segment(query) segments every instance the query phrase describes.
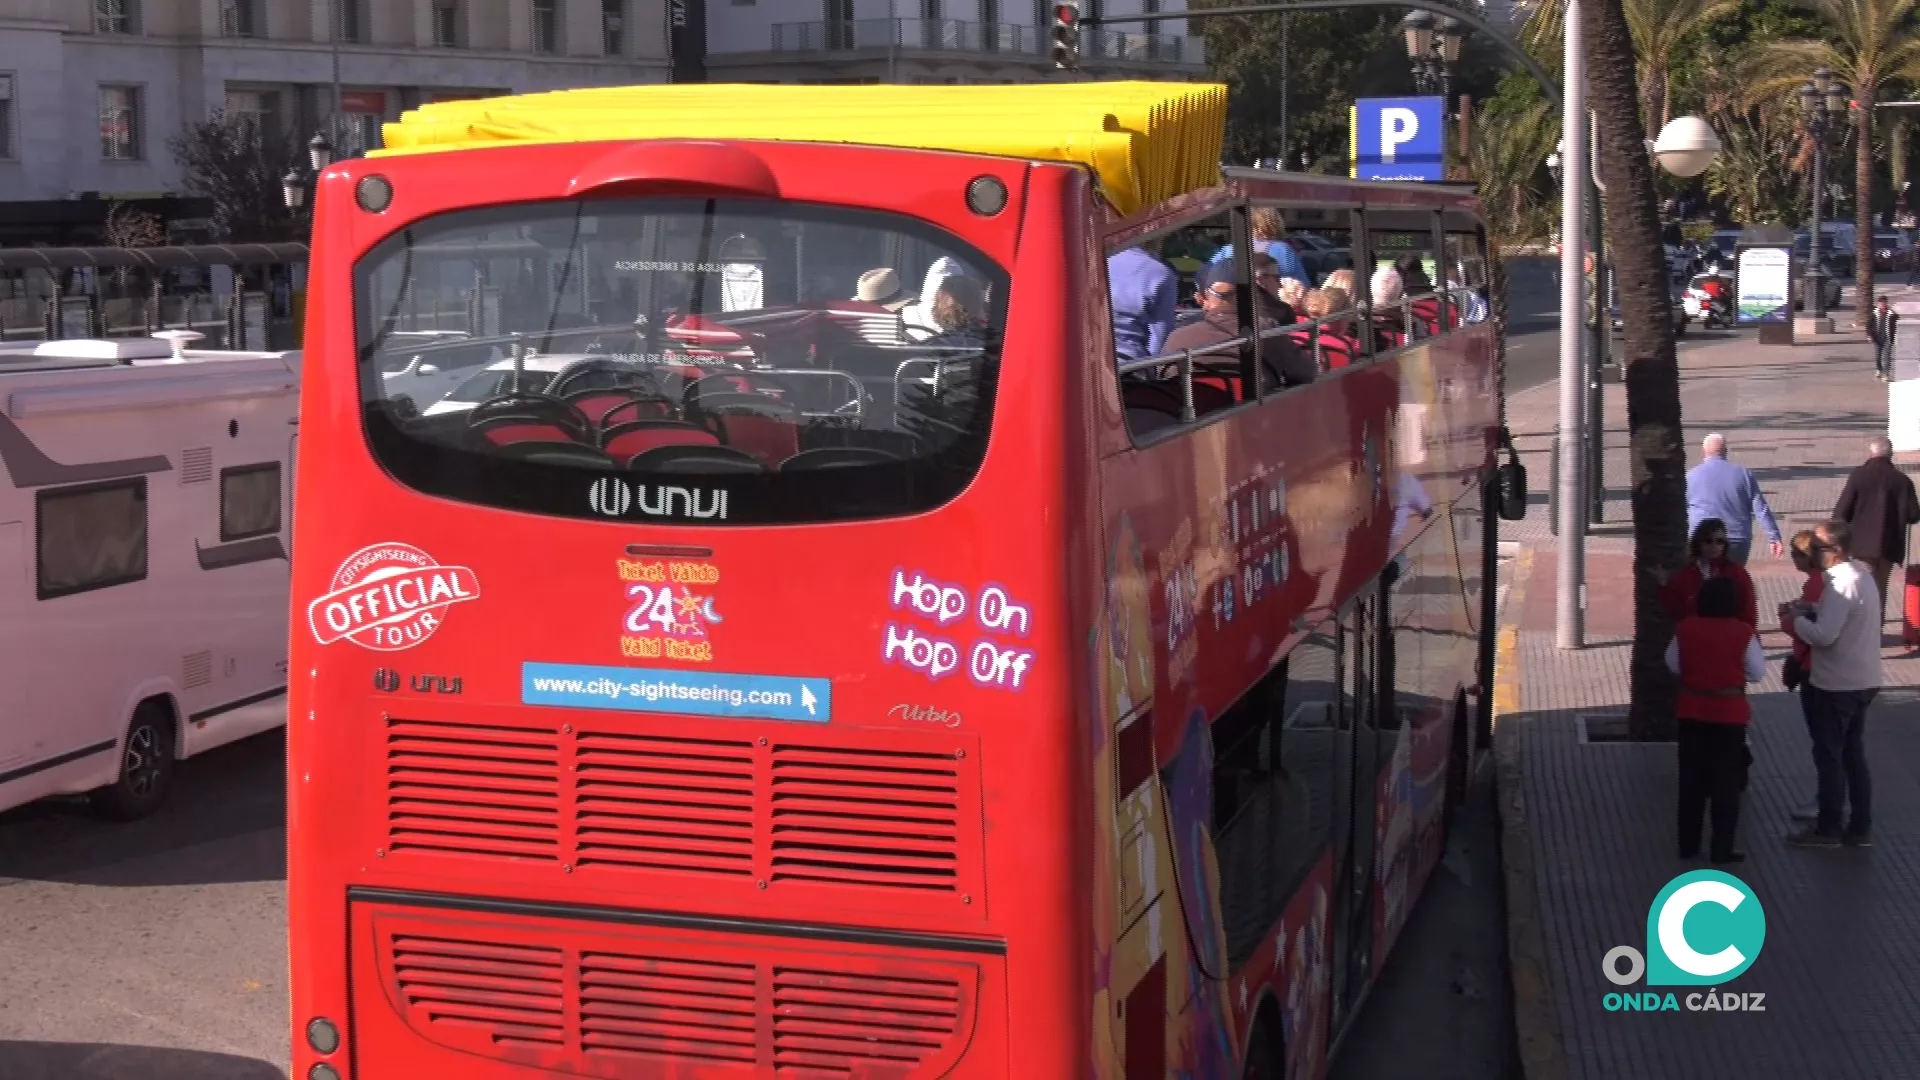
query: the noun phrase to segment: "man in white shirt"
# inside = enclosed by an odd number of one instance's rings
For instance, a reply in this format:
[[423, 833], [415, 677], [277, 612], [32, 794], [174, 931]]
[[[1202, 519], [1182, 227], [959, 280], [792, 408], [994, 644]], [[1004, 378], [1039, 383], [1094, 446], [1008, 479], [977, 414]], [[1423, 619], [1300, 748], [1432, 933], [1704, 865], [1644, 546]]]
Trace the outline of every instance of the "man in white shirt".
[[[1846, 522], [1829, 521], [1816, 529], [1815, 555], [1824, 565], [1825, 588], [1816, 608], [1799, 601], [1781, 605], [1780, 617], [1811, 649], [1811, 671], [1801, 693], [1811, 735], [1818, 782], [1819, 813], [1814, 825], [1787, 838], [1789, 844], [1809, 847], [1870, 846], [1870, 779], [1864, 749], [1864, 725], [1869, 708], [1883, 682], [1880, 652], [1879, 597], [1870, 567], [1851, 556], [1852, 530]], [[1851, 814], [1842, 829], [1842, 804], [1850, 804]]]

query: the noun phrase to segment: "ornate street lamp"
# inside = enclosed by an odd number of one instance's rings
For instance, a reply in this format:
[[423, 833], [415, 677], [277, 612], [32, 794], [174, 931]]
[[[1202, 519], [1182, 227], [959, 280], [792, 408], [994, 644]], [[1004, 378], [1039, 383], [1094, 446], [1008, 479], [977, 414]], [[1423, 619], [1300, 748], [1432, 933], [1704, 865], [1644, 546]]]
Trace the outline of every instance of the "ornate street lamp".
[[1828, 138], [1841, 127], [1841, 118], [1849, 112], [1847, 88], [1836, 81], [1828, 68], [1820, 68], [1798, 91], [1806, 133], [1813, 147], [1812, 190], [1812, 222], [1809, 231], [1809, 252], [1803, 280], [1803, 302], [1816, 320], [1827, 316], [1825, 301], [1825, 271], [1821, 265], [1822, 215], [1822, 195], [1826, 186], [1826, 146]]
[[309, 202], [312, 189], [318, 177], [332, 161], [333, 148], [323, 133], [317, 133], [307, 144], [309, 167], [306, 171], [295, 166], [282, 179], [284, 205], [290, 210], [298, 212]]
[[1451, 69], [1458, 62], [1464, 37], [1458, 22], [1450, 17], [1436, 17], [1423, 9], [1408, 13], [1401, 23], [1409, 59], [1418, 92], [1449, 97]]

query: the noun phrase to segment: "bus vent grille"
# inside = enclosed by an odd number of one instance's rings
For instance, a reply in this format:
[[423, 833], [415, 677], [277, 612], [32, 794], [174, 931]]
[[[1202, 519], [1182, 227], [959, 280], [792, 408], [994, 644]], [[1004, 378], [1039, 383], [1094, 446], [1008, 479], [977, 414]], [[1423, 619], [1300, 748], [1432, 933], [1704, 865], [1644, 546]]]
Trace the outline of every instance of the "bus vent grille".
[[773, 970], [773, 1051], [776, 1071], [801, 1075], [904, 1075], [951, 1043], [969, 1011], [960, 986], [954, 982], [777, 968]]
[[959, 881], [960, 779], [958, 763], [951, 754], [873, 749], [838, 749], [802, 746], [775, 746], [772, 759], [771, 872], [773, 881], [803, 881], [943, 892], [955, 892]]
[[576, 743], [575, 789], [577, 864], [718, 874], [749, 878], [754, 875], [755, 813], [755, 762], [750, 741], [682, 738], [582, 732]]
[[521, 728], [389, 718], [385, 729], [388, 851], [423, 850], [466, 855], [558, 861], [560, 853], [559, 746], [555, 733]]
[[213, 680], [213, 659], [211, 651], [205, 650], [183, 656], [182, 689], [192, 689], [210, 685]]
[[184, 485], [211, 481], [213, 474], [213, 449], [208, 446], [183, 449], [181, 456], [180, 483]]
[[486, 1040], [502, 1051], [564, 1047], [567, 1040], [564, 955], [561, 949], [404, 935], [391, 940], [393, 982], [407, 1007], [429, 1025], [484, 1031]]
[[981, 1007], [988, 986], [1004, 987], [1005, 971], [1000, 957], [854, 940], [831, 940], [572, 916], [557, 910], [536, 915], [465, 909], [449, 899], [430, 907], [368, 899], [350, 901], [353, 964], [365, 966], [366, 978], [355, 981], [360, 1031], [420, 1063], [413, 1074], [433, 1078], [487, 1071], [470, 1059], [461, 1069], [391, 1042], [383, 1002], [415, 1035], [448, 1051], [490, 1058], [545, 1075], [579, 1077], [807, 1078], [932, 1078], [953, 1075], [971, 1047], [993, 1054], [1002, 1039], [1004, 1003]]
[[756, 1022], [757, 976], [755, 965], [683, 960], [666, 957], [583, 952], [580, 958], [580, 1041], [584, 1054], [608, 1060], [650, 1058], [659, 1063], [692, 1066], [698, 1064], [752, 1066], [758, 1057]]

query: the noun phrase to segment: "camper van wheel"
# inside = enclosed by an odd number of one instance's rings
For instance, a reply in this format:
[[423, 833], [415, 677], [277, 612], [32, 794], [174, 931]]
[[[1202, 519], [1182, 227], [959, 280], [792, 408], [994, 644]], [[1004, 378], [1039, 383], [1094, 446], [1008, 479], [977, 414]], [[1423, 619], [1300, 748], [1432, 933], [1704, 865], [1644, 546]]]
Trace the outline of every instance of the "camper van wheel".
[[119, 777], [115, 783], [93, 793], [93, 801], [100, 814], [117, 820], [134, 820], [151, 814], [164, 799], [170, 787], [175, 764], [172, 720], [166, 705], [150, 700], [139, 706], [132, 719], [122, 751]]

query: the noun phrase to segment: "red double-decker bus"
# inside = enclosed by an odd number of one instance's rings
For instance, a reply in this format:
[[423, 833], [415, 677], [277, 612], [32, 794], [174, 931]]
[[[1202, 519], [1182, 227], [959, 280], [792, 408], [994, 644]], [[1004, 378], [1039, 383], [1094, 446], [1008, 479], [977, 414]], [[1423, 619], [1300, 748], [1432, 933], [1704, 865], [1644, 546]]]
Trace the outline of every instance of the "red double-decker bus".
[[[1457, 190], [1239, 170], [1122, 211], [1086, 163], [899, 146], [747, 139], [547, 140], [336, 163], [320, 180], [297, 485], [289, 878], [295, 1075], [320, 1080], [580, 1076], [1317, 1077], [1431, 872], [1482, 728], [1491, 680], [1492, 488], [1501, 388], [1475, 199]], [[1406, 298], [1276, 327], [1254, 225], [1275, 211], [1325, 269], [1396, 270]], [[1145, 311], [1156, 356], [1116, 348], [1141, 322], [1127, 289], [1177, 272], [1182, 311]]]

